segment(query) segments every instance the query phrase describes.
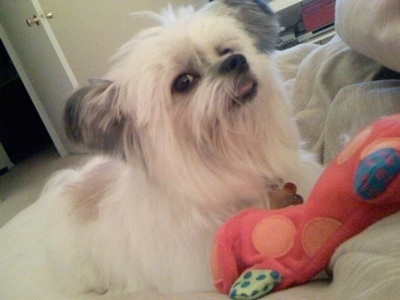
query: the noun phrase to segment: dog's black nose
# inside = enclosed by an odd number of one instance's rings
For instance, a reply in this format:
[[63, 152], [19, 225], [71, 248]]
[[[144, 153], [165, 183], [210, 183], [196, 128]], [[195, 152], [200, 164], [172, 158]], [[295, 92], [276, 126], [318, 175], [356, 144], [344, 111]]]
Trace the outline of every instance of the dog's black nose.
[[247, 72], [249, 70], [249, 66], [245, 57], [241, 54], [233, 54], [226, 58], [222, 63], [219, 68], [219, 72], [222, 74], [227, 74], [232, 72], [241, 73]]

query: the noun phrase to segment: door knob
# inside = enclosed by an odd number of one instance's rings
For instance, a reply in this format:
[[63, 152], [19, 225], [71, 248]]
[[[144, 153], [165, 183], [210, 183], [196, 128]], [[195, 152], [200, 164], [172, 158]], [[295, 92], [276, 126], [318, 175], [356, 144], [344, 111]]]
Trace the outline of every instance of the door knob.
[[26, 19], [26, 22], [29, 27], [30, 27], [35, 24], [38, 25], [40, 24], [40, 22], [39, 18], [35, 15], [34, 14], [32, 19]]

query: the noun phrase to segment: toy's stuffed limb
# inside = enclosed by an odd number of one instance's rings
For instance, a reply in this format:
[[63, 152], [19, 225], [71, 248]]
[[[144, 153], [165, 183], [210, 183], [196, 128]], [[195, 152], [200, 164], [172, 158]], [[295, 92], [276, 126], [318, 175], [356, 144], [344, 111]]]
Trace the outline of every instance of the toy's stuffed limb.
[[400, 114], [381, 119], [365, 129], [347, 146], [323, 173], [314, 188], [308, 200], [305, 204], [274, 210], [248, 209], [226, 222], [217, 234], [212, 257], [212, 268], [215, 285], [222, 293], [230, 293], [231, 297], [237, 299], [255, 299], [273, 290], [279, 290], [308, 281], [327, 266], [332, 255], [337, 247], [346, 240], [357, 234], [373, 223], [395, 212], [400, 210]]
[[[325, 239], [338, 229], [341, 225], [338, 221], [328, 218], [313, 218], [309, 216], [305, 205], [300, 205], [277, 210], [248, 209], [226, 223], [217, 236], [212, 258], [213, 274], [216, 286], [221, 292], [229, 294], [236, 299], [254, 299], [263, 295], [274, 289], [278, 290], [307, 281], [315, 275], [328, 263], [330, 255], [318, 255], [326, 257], [315, 262], [313, 256]], [[303, 230], [306, 222], [308, 227]]]
[[[212, 255], [212, 268], [215, 285], [219, 291], [237, 297], [245, 292], [247, 295], [260, 296], [268, 292], [274, 288], [276, 284], [281, 282], [281, 276], [282, 270], [273, 258], [266, 258], [263, 254], [259, 253], [253, 249], [254, 245], [252, 240], [253, 232], [257, 224], [263, 220], [265, 215], [265, 211], [258, 209], [249, 209], [244, 211], [226, 223], [221, 229], [216, 237], [216, 241]], [[282, 244], [270, 250], [273, 251], [281, 251], [284, 246]], [[262, 242], [262, 232], [259, 232], [260, 236], [255, 235], [255, 240]], [[260, 264], [268, 264], [268, 268], [272, 268], [272, 270], [266, 270]], [[279, 269], [281, 273], [274, 271]], [[261, 242], [261, 246], [265, 245]], [[261, 283], [260, 287], [257, 283]]]

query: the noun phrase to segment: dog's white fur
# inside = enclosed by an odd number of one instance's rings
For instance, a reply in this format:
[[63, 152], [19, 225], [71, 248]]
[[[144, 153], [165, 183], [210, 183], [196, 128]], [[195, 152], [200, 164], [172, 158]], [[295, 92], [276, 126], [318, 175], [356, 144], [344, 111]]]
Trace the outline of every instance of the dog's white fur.
[[[79, 91], [72, 96], [67, 121], [72, 138], [95, 149], [101, 149], [114, 155], [95, 158], [80, 170], [61, 171], [48, 183], [39, 201], [46, 204], [47, 221], [45, 245], [54, 276], [67, 292], [80, 294], [88, 291], [131, 292], [144, 289], [155, 289], [164, 292], [213, 289], [209, 261], [214, 233], [224, 220], [246, 207], [253, 206], [268, 207], [267, 189], [283, 180], [296, 183], [299, 193], [306, 197], [319, 174], [320, 168], [311, 155], [301, 150], [298, 132], [290, 110], [288, 100], [270, 57], [257, 47], [255, 37], [249, 34], [233, 14], [225, 12], [231, 8], [221, 3], [212, 3], [196, 12], [191, 8], [183, 8], [175, 12], [169, 8], [158, 18], [161, 24], [144, 31], [121, 49], [119, 61], [106, 77], [108, 81], [101, 81]], [[221, 71], [221, 65], [233, 54], [243, 54], [250, 69], [237, 75]], [[187, 91], [182, 92], [173, 87], [175, 79], [184, 73], [195, 74], [195, 80]], [[257, 93], [250, 99], [240, 99], [249, 89], [249, 83], [257, 83]]]

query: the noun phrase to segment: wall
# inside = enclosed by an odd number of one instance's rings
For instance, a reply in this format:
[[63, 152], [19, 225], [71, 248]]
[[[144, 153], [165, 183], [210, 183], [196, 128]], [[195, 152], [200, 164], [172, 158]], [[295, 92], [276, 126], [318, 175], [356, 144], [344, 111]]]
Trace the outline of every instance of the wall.
[[207, 0], [132, 0], [39, 0], [44, 12], [53, 12], [53, 17], [50, 21], [51, 26], [66, 57], [81, 86], [87, 83], [88, 78], [98, 78], [103, 76], [111, 66], [110, 59], [120, 46], [131, 38], [144, 25], [129, 14], [141, 10], [150, 10], [158, 12], [170, 2], [173, 6], [192, 4], [198, 6], [207, 3]]

